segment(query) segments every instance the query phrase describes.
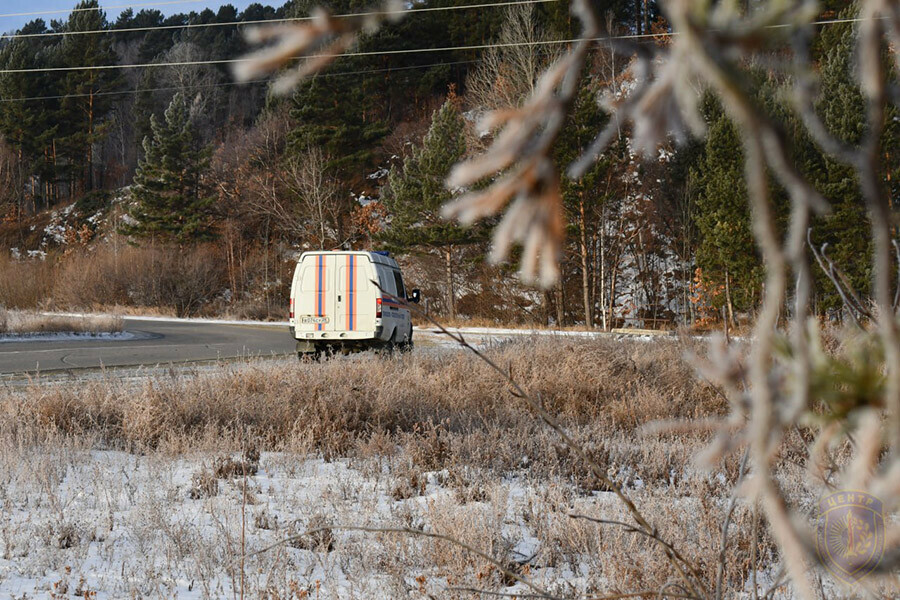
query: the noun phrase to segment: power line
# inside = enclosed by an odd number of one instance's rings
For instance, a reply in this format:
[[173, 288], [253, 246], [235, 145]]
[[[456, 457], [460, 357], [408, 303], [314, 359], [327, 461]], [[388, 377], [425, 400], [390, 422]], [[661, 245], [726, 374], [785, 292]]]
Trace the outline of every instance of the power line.
[[170, 1], [109, 6], [94, 8], [77, 8], [30, 12], [12, 13], [0, 14], [0, 18], [24, 17], [63, 14], [104, 10], [109, 10], [135, 8], [142, 8], [188, 4], [195, 4], [207, 2], [209, 0], [168, 0]]
[[[679, 32], [660, 32], [662, 33], [630, 34], [611, 36], [601, 36], [590, 38], [576, 38], [557, 40], [547, 40], [532, 42], [516, 42], [430, 48], [420, 48], [355, 52], [346, 52], [338, 54], [321, 54], [314, 57], [338, 58], [343, 56], [350, 57], [389, 56], [394, 55], [479, 50], [531, 46], [540, 46], [577, 43], [585, 41], [592, 42], [604, 42], [677, 36]], [[0, 74], [18, 74], [108, 70], [213, 65], [227, 65], [253, 61], [255, 58], [243, 57], [244, 58], [131, 64], [117, 65], [92, 65], [76, 67], [50, 67], [15, 69], [0, 69]], [[823, 20], [809, 23], [814, 26], [842, 23], [862, 22], [869, 19], [859, 18]], [[769, 25], [765, 28], [781, 28], [790, 26], [786, 24]], [[294, 57], [298, 60], [304, 57]]]
[[[17, 69], [6, 69], [0, 70], [0, 74], [16, 74], [58, 72], [87, 71], [165, 67], [173, 67], [211, 65], [227, 65], [253, 61], [254, 58], [246, 58], [168, 62], [131, 64], [123, 65], [93, 65], [81, 67], [52, 67]], [[405, 54], [444, 52], [496, 48], [575, 43], [584, 39], [576, 38], [567, 40], [553, 40], [534, 42], [516, 42], [500, 44], [487, 44], [432, 48], [422, 48], [358, 52], [349, 52], [341, 54], [315, 55], [326, 57], [337, 58], [343, 56], [361, 57], [368, 56], [383, 56]], [[587, 41], [594, 41], [606, 39], [623, 39], [626, 35], [615, 38], [593, 38]], [[629, 37], [642, 37], [644, 36], [626, 36]]]
[[[127, 28], [78, 31], [45, 32], [28, 34], [10, 34], [0, 35], [0, 39], [22, 39], [84, 35], [111, 34], [190, 29], [270, 24], [310, 21], [315, 17], [302, 17], [209, 23], [195, 23]], [[502, 1], [478, 4], [432, 7], [424, 7], [392, 11], [373, 11], [333, 15], [333, 18], [349, 18], [369, 16], [381, 14], [404, 14], [474, 9], [558, 2], [562, 0], [515, 0], [507, 2]]]
[[[113, 91], [107, 92], [56, 95], [52, 96], [40, 96], [20, 98], [8, 98], [0, 99], [0, 104], [29, 101], [52, 100], [71, 98], [126, 95], [168, 91], [176, 91], [186, 89], [182, 86], [173, 86], [142, 89]], [[369, 74], [374, 73], [385, 73], [443, 66], [452, 66], [477, 62], [475, 59], [459, 61], [436, 63], [379, 69], [361, 70], [349, 72], [327, 73], [317, 75], [317, 77], [334, 77]], [[217, 88], [265, 83], [271, 81], [267, 78], [241, 82], [226, 82], [214, 84], [204, 84], [190, 87], [192, 89], [198, 89]]]

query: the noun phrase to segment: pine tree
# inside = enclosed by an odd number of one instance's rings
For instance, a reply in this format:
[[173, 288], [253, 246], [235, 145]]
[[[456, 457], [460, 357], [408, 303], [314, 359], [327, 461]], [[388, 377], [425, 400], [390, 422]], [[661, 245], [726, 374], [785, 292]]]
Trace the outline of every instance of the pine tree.
[[[54, 74], [16, 73], [0, 74], [0, 96], [6, 100], [0, 106], [0, 133], [16, 152], [20, 167], [30, 180], [30, 184], [16, 196], [21, 200], [17, 210], [22, 213], [26, 200], [34, 211], [48, 207], [55, 199], [55, 187], [56, 173], [54, 162], [53, 141], [58, 129], [58, 100], [53, 99], [37, 102], [17, 99], [36, 97], [60, 93]], [[17, 37], [0, 48], [0, 67], [11, 70], [54, 66], [55, 47], [43, 44], [39, 38], [21, 38]], [[18, 33], [25, 35], [45, 33], [49, 30], [43, 20], [35, 20], [25, 25]]]
[[[113, 96], [105, 95], [119, 87], [122, 80], [112, 70], [76, 70], [67, 73], [63, 85], [64, 98], [60, 120], [66, 127], [61, 142], [70, 164], [72, 172], [82, 192], [88, 192], [95, 188], [94, 173], [94, 146], [105, 137], [107, 131], [104, 122], [113, 105]], [[61, 60], [66, 67], [96, 66], [117, 64], [118, 58], [112, 46], [112, 37], [103, 33], [83, 35], [69, 35], [64, 38], [61, 47]], [[108, 28], [105, 12], [100, 9], [97, 0], [83, 0], [77, 4], [65, 27], [65, 32], [103, 31]]]
[[453, 197], [443, 184], [450, 169], [465, 155], [464, 123], [455, 99], [451, 98], [433, 115], [432, 122], [420, 148], [415, 148], [404, 161], [401, 169], [393, 168], [388, 177], [388, 185], [381, 196], [390, 216], [390, 226], [379, 238], [389, 247], [400, 251], [421, 250], [443, 252], [446, 272], [446, 299], [447, 309], [451, 316], [455, 316], [455, 294], [453, 280], [453, 251], [455, 246], [472, 243], [478, 240], [478, 230], [461, 227], [442, 218], [441, 207]]
[[[611, 168], [609, 154], [599, 158], [578, 181], [564, 177], [561, 182], [561, 191], [569, 222], [575, 225], [572, 237], [577, 240], [578, 254], [580, 260], [582, 300], [585, 326], [593, 327], [593, 302], [591, 296], [591, 258], [589, 254], [589, 240], [591, 215], [595, 214], [607, 199], [603, 182]], [[563, 130], [555, 147], [557, 165], [561, 172], [584, 152], [600, 129], [605, 125], [606, 117], [597, 102], [597, 85], [591, 81], [580, 89], [566, 126]]]
[[143, 144], [145, 155], [136, 172], [132, 194], [137, 203], [131, 214], [134, 223], [123, 230], [125, 234], [174, 240], [180, 243], [208, 240], [214, 237], [211, 222], [211, 208], [214, 196], [208, 195], [203, 176], [209, 165], [209, 151], [199, 147], [188, 104], [183, 95], [177, 93], [165, 112], [164, 122], [160, 123], [155, 117], [151, 117], [152, 138], [145, 138]]
[[[832, 213], [814, 222], [813, 241], [817, 246], [828, 243], [828, 255], [845, 274], [856, 291], [863, 296], [869, 295], [872, 249], [869, 231], [870, 225], [854, 168], [823, 155], [813, 169], [812, 176], [817, 187], [832, 206]], [[859, 144], [865, 130], [865, 101], [852, 75], [856, 33], [851, 24], [837, 24], [823, 33], [821, 41], [821, 63], [822, 91], [817, 109], [825, 125], [834, 136], [850, 144]], [[821, 307], [835, 309], [843, 303], [830, 281], [817, 272], [817, 296]], [[852, 10], [841, 12], [841, 17], [854, 17], [857, 12]]]
[[728, 310], [729, 319], [734, 321], [735, 308], [749, 308], [761, 281], [762, 271], [753, 236], [745, 182], [740, 138], [734, 124], [720, 111], [709, 128], [703, 161], [697, 174], [698, 189], [696, 222], [700, 236], [697, 261], [706, 282], [719, 286], [724, 291], [723, 304]]

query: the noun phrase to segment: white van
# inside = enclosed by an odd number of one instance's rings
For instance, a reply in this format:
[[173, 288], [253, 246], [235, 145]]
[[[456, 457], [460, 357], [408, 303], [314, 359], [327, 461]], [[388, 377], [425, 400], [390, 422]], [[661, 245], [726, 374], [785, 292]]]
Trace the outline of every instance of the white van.
[[394, 298], [419, 303], [421, 293], [416, 288], [408, 296], [398, 263], [385, 252], [339, 251], [303, 252], [295, 270], [290, 295], [290, 330], [297, 343], [298, 357], [327, 355], [337, 351], [345, 353], [375, 348], [388, 351], [412, 349], [412, 326], [410, 310]]

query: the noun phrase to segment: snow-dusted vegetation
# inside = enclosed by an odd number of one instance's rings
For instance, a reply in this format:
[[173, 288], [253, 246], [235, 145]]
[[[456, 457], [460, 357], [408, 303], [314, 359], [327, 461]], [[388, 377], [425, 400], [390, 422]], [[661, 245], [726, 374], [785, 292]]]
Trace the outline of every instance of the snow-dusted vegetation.
[[[611, 589], [657, 589], [670, 575], [663, 548], [623, 526], [590, 519], [628, 523], [628, 511], [616, 497], [480, 360], [468, 353], [436, 353], [389, 360], [368, 357], [317, 364], [254, 363], [217, 371], [134, 379], [94, 378], [78, 384], [8, 389], [0, 393], [0, 504], [0, 588], [22, 598], [94, 594], [98, 597], [394, 598], [478, 597], [467, 588], [514, 594], [528, 592], [516, 576], [564, 598]], [[729, 508], [730, 487], [740, 475], [736, 459], [707, 471], [694, 462], [708, 440], [704, 434], [669, 436], [642, 430], [649, 419], [714, 416], [724, 408], [714, 390], [693, 378], [680, 357], [686, 346], [676, 341], [637, 342], [544, 337], [502, 343], [485, 350], [491, 359], [509, 366], [524, 387], [542, 398], [576, 439], [607, 465], [606, 477], [624, 490], [665, 536], [674, 538], [706, 577], [713, 577], [718, 560], [720, 523]], [[751, 564], [752, 505], [741, 501], [733, 513], [726, 573], [730, 588], [742, 594], [755, 567], [761, 588], [776, 576], [769, 537], [762, 531], [756, 541], [756, 565]], [[782, 473], [793, 498], [812, 505], [798, 468], [787, 466]]]
[[55, 314], [16, 310], [8, 310], [0, 306], [0, 340], [40, 336], [50, 336], [64, 334], [76, 334], [97, 336], [123, 333], [123, 323], [120, 317], [112, 315], [71, 315]]

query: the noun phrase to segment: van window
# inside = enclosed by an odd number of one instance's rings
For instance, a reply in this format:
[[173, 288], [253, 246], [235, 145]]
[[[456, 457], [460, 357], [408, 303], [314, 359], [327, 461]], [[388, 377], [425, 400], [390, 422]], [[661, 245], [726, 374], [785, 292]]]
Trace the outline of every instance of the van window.
[[384, 293], [394, 296], [398, 296], [395, 281], [392, 274], [392, 270], [385, 266], [377, 263], [376, 268], [378, 276], [379, 285]]
[[407, 296], [406, 295], [405, 289], [401, 273], [398, 271], [393, 271], [395, 285], [397, 292], [396, 296], [401, 299], [405, 300]]

